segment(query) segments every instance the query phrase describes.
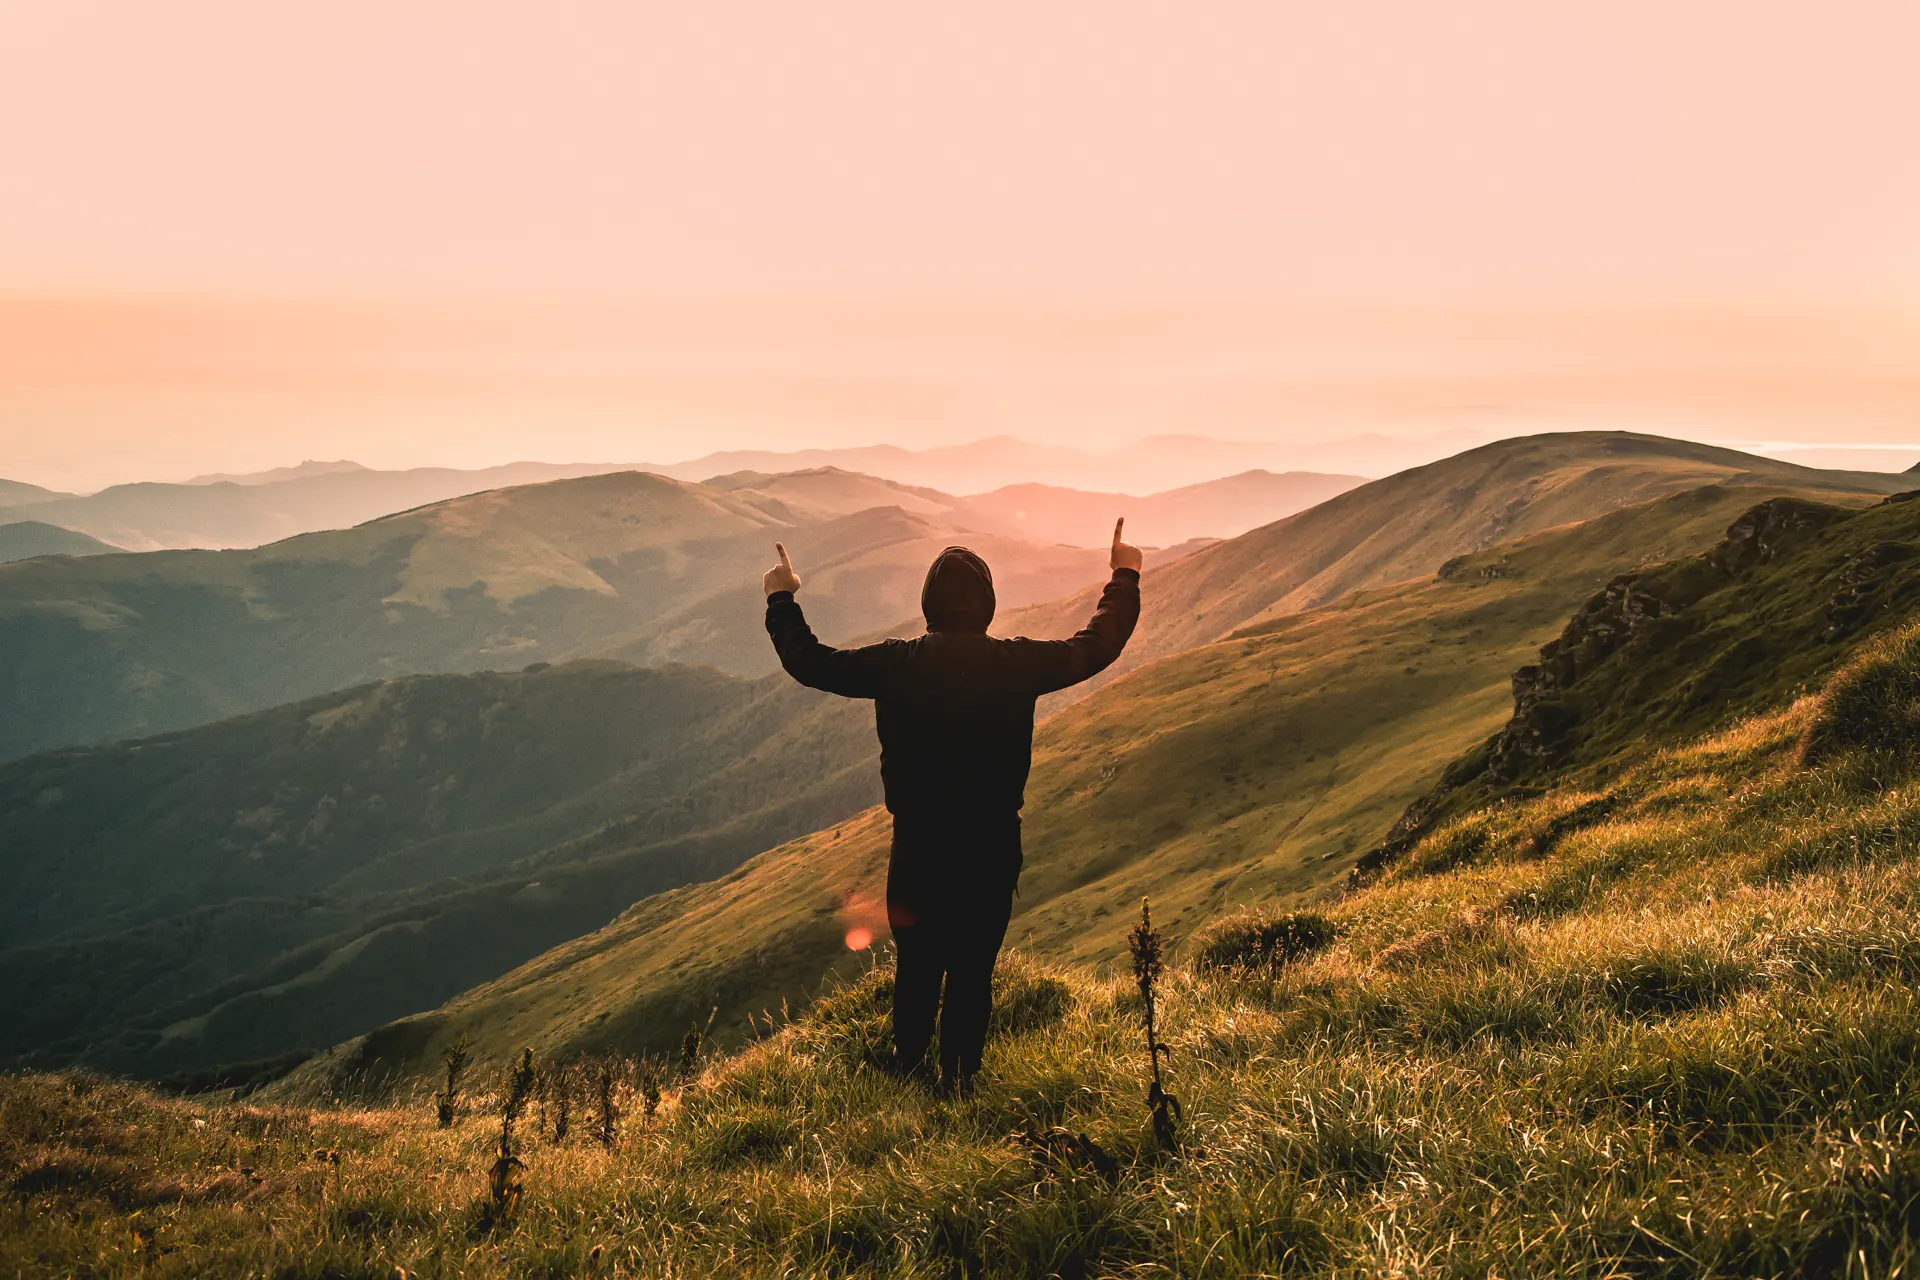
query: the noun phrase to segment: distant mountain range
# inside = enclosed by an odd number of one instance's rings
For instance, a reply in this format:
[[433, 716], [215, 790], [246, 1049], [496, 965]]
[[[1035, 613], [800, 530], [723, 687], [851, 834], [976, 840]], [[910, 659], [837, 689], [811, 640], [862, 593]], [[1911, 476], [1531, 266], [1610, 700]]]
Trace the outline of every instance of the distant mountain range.
[[791, 451], [725, 451], [680, 463], [645, 468], [689, 480], [735, 471], [777, 472], [832, 467], [969, 496], [1021, 484], [1146, 495], [1257, 469], [1277, 473], [1312, 471], [1371, 477], [1439, 458], [1485, 441], [1482, 433], [1454, 432], [1415, 441], [1373, 434], [1322, 442], [1296, 443], [1225, 441], [1190, 434], [1147, 437], [1108, 452], [1039, 445], [1004, 436], [914, 451], [889, 445]]
[[[0, 481], [0, 523], [32, 517], [130, 550], [251, 548], [306, 532], [344, 528], [402, 510], [495, 488], [636, 469], [692, 482], [827, 469], [849, 471], [930, 491], [944, 510], [965, 510], [974, 527], [1031, 539], [1087, 545], [1088, 529], [1117, 496], [1126, 498], [1136, 542], [1165, 546], [1201, 537], [1229, 538], [1304, 508], [1373, 477], [1438, 460], [1486, 442], [1484, 433], [1455, 431], [1419, 439], [1369, 435], [1297, 444], [1227, 441], [1198, 436], [1155, 436], [1106, 452], [1038, 445], [1005, 436], [914, 451], [889, 445], [790, 451], [725, 451], [678, 463], [518, 463], [476, 470], [439, 468], [379, 472], [348, 460], [314, 461], [252, 473], [199, 475], [182, 484], [126, 483], [89, 495], [64, 494], [17, 482]], [[1776, 453], [1777, 458], [1806, 467], [1903, 472], [1913, 459], [1897, 450], [1799, 448]]]
[[[1136, 540], [1165, 546], [1198, 537], [1231, 537], [1361, 482], [1359, 474], [1314, 475], [1308, 460], [1329, 453], [1330, 446], [1286, 446], [1215, 441], [1197, 437], [1157, 437], [1105, 454], [1027, 444], [1007, 437], [915, 452], [890, 446], [783, 453], [728, 451], [681, 463], [517, 463], [477, 470], [436, 468], [380, 472], [347, 460], [313, 461], [257, 473], [201, 475], [181, 484], [133, 482], [86, 495], [65, 494], [17, 482], [0, 481], [0, 523], [30, 518], [76, 531], [129, 550], [252, 548], [302, 533], [350, 527], [381, 516], [490, 489], [633, 470], [697, 482], [740, 473], [767, 475], [821, 469], [852, 471], [949, 495], [974, 495], [981, 527], [1040, 540], [1086, 542], [1090, 535], [1073, 522], [1081, 508], [1097, 508], [1112, 495], [1157, 495], [1157, 501], [1139, 508]], [[1346, 455], [1364, 456], [1366, 440], [1342, 443]], [[1209, 490], [1205, 482], [1223, 479], [1224, 489]], [[1079, 498], [1064, 490], [1094, 491]], [[1018, 485], [1020, 493], [993, 493]]]
[[30, 506], [49, 501], [77, 496], [18, 481], [0, 479], [0, 511], [10, 508]]
[[[168, 1071], [316, 1047], [479, 985], [447, 1007], [342, 1049], [326, 1069], [413, 1067], [458, 1032], [570, 1048], [647, 1045], [718, 1004], [732, 1017], [798, 994], [847, 957], [844, 928], [874, 916], [885, 824], [875, 799], [869, 710], [788, 685], [671, 666], [676, 658], [770, 669], [756, 580], [775, 535], [794, 548], [810, 616], [835, 640], [912, 617], [924, 563], [950, 537], [987, 548], [1009, 597], [1044, 601], [1104, 576], [1104, 549], [1053, 548], [956, 527], [969, 500], [831, 469], [690, 483], [628, 472], [497, 491], [266, 549], [36, 560], [0, 569], [7, 731], [72, 732], [122, 716], [198, 715], [282, 688], [333, 688], [426, 658], [491, 667], [614, 650], [661, 665], [653, 672], [601, 662], [388, 680], [136, 742], [52, 751], [0, 767], [0, 983], [30, 993], [0, 1058]], [[1297, 516], [1148, 569], [1136, 671], [1046, 722], [1028, 795], [1029, 872], [1012, 938], [1052, 954], [1110, 954], [1116, 915], [1149, 891], [1175, 927], [1238, 902], [1280, 900], [1325, 887], [1435, 779], [1437, 766], [1498, 727], [1509, 703], [1509, 671], [1618, 570], [1710, 546], [1746, 506], [1784, 492], [1866, 503], [1902, 483], [1892, 476], [1837, 476], [1658, 438], [1599, 433], [1505, 442], [1346, 493]], [[1089, 604], [1075, 595], [1007, 613], [998, 629], [1065, 635]]]
[[319, 464], [235, 478], [203, 477], [185, 484], [139, 483], [117, 485], [90, 495], [59, 494], [10, 483], [0, 489], [0, 522], [30, 518], [81, 532], [123, 548], [138, 551], [193, 548], [216, 549], [254, 547], [311, 531], [344, 528], [393, 513], [477, 491], [620, 470], [617, 466], [520, 463], [479, 470], [432, 468], [403, 471], [375, 471], [349, 464]]
[[963, 528], [953, 500], [868, 477], [826, 471], [705, 486], [645, 473], [620, 472], [495, 490], [430, 505], [344, 530], [309, 534], [250, 550], [184, 551], [25, 560], [0, 567], [0, 760], [51, 747], [178, 729], [375, 679], [414, 673], [506, 668], [608, 654], [649, 665], [684, 661], [757, 676], [775, 665], [761, 629], [758, 577], [783, 539], [806, 575], [810, 614], [824, 635], [844, 638], [871, 633], [916, 616], [924, 568], [941, 547], [960, 541], [975, 546], [994, 567], [1003, 609], [1053, 599], [1106, 577], [1107, 518], [1079, 548]]

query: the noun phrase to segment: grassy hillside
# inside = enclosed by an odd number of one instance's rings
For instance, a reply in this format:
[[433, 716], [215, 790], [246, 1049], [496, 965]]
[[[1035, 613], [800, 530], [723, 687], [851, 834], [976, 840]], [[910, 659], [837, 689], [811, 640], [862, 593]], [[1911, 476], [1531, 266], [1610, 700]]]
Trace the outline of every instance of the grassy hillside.
[[[784, 538], [808, 573], [823, 625], [840, 634], [869, 633], [917, 611], [918, 587], [932, 552], [961, 535], [921, 517], [885, 508], [822, 520], [800, 519], [780, 498], [747, 490], [728, 492], [635, 472], [484, 492], [334, 532], [310, 534], [253, 550], [155, 553], [22, 562], [0, 567], [0, 760], [56, 746], [179, 729], [373, 679], [420, 672], [487, 669], [615, 652], [647, 661], [715, 664], [756, 675], [771, 664], [752, 599], [775, 538]], [[992, 544], [1009, 605], [1054, 597], [1105, 574], [1102, 552], [1002, 541]]]
[[[1453, 758], [1493, 732], [1511, 711], [1510, 676], [1586, 597], [1647, 556], [1711, 547], [1767, 489], [1708, 486], [1487, 550], [1456, 564], [1445, 577], [1362, 594], [1148, 666], [1043, 723], [1037, 738], [1025, 829], [1027, 864], [1009, 938], [1045, 959], [1111, 959], [1123, 941], [1118, 922], [1149, 892], [1171, 928], [1188, 929], [1228, 909], [1308, 898], [1336, 885]], [[416, 1071], [461, 1034], [496, 1054], [524, 1041], [548, 1052], [672, 1044], [690, 1020], [720, 1008], [719, 1034], [737, 1040], [754, 1011], [801, 999], [825, 973], [865, 962], [845, 941], [852, 929], [884, 934], [881, 903], [888, 824], [873, 811], [755, 858], [725, 879], [640, 902], [614, 922], [446, 1005], [342, 1050], [337, 1060], [371, 1072]]]
[[1672, 741], [1713, 728], [1733, 709], [1781, 705], [1816, 685], [1854, 641], [1920, 611], [1920, 504], [1907, 492], [1860, 511], [1784, 496], [1756, 506], [1732, 526], [1726, 539], [1703, 554], [1620, 575], [1589, 599], [1532, 663], [1515, 672], [1512, 716], [1495, 734], [1450, 767], [1436, 789], [1409, 808], [1386, 842], [1364, 859], [1369, 867], [1391, 859], [1450, 816], [1538, 790], [1542, 778], [1575, 776], [1599, 783], [1655, 742]]
[[81, 1061], [149, 1074], [319, 1047], [443, 1000], [611, 917], [634, 898], [727, 871], [749, 855], [870, 805], [878, 795], [871, 724], [852, 704], [820, 702], [782, 680], [753, 683], [706, 669], [643, 670], [604, 661], [517, 672], [408, 678], [338, 693], [159, 738], [43, 754], [0, 768], [0, 978], [14, 994], [0, 1037], [0, 1060]]
[[440, 1131], [423, 1095], [390, 1110], [170, 1100], [81, 1077], [23, 1077], [0, 1085], [0, 1269], [101, 1274], [953, 1276], [1897, 1276], [1920, 1256], [1920, 1029], [1916, 770], [1911, 704], [1920, 688], [1920, 632], [1908, 627], [1856, 644], [1816, 692], [1680, 745], [1629, 752], [1603, 785], [1552, 774], [1533, 797], [1469, 814], [1429, 835], [1375, 883], [1326, 905], [1293, 953], [1260, 948], [1264, 918], [1230, 916], [1201, 937], [1174, 935], [1176, 967], [1157, 984], [1168, 1086], [1183, 1105], [1173, 1144], [1157, 1142], [1148, 1121], [1142, 1003], [1130, 980], [1082, 967], [1007, 963], [981, 1090], [969, 1100], [943, 1100], [873, 1069], [885, 1036], [886, 968], [831, 994], [803, 1018], [666, 1091], [656, 1115], [613, 1075], [625, 1119], [611, 1151], [581, 1131], [555, 1139], [549, 1105], [520, 1125], [514, 1195], [489, 1208], [501, 1064], [483, 1064], [464, 1120]]
[[[1911, 482], [1896, 476], [1808, 469], [1726, 449], [1624, 432], [1587, 432], [1532, 436], [1501, 441], [1355, 488], [1294, 517], [1266, 526], [1147, 574], [1144, 588], [1156, 603], [1113, 675], [1146, 661], [1212, 641], [1250, 624], [1316, 607], [1350, 591], [1431, 574], [1451, 557], [1703, 484], [1762, 484], [1812, 494], [1880, 496], [1908, 487]], [[1006, 615], [1002, 627], [1048, 635], [1084, 613], [1093, 596], [1084, 594]]]
[[85, 534], [35, 520], [21, 520], [11, 523], [0, 524], [0, 563], [47, 555], [92, 555], [120, 550]]

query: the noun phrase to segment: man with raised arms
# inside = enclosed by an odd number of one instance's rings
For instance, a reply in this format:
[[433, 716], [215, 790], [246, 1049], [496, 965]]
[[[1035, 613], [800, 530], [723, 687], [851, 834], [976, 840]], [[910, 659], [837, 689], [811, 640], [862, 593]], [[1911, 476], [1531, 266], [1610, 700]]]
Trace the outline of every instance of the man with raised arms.
[[991, 1006], [991, 976], [1005, 935], [1022, 862], [1020, 816], [1030, 764], [1036, 699], [1092, 677], [1118, 659], [1139, 618], [1141, 551], [1123, 540], [1123, 519], [1113, 529], [1110, 576], [1090, 622], [1069, 640], [989, 637], [996, 602], [991, 574], [983, 559], [964, 547], [948, 547], [932, 562], [922, 591], [925, 635], [836, 650], [815, 638], [795, 597], [802, 583], [781, 543], [778, 564], [764, 574], [767, 629], [784, 669], [803, 686], [875, 702], [885, 799], [894, 821], [886, 904], [897, 953], [893, 1013], [896, 1064], [903, 1073], [921, 1071], [938, 1016], [940, 1082], [946, 1090], [967, 1091], [980, 1065]]

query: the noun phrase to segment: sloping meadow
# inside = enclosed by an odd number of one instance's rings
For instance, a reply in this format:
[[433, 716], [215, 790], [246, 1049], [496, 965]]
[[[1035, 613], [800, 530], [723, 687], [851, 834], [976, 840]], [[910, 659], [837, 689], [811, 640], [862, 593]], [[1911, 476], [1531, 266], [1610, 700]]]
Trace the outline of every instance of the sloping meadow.
[[[1920, 628], [1870, 639], [1815, 693], [1623, 768], [1602, 785], [1569, 782], [1451, 819], [1319, 914], [1231, 917], [1178, 944], [1158, 997], [1171, 1088], [1183, 1105], [1175, 1145], [1151, 1136], [1141, 999], [1129, 974], [1005, 963], [999, 1017], [978, 1094], [949, 1100], [885, 1073], [887, 969], [878, 968], [732, 1057], [642, 1068], [609, 1150], [582, 1125], [558, 1143], [548, 1104], [522, 1122], [514, 1211], [490, 1213], [498, 1098], [468, 1097], [453, 1128], [437, 1129], [428, 1099], [378, 1112], [174, 1101], [78, 1077], [13, 1077], [0, 1099], [0, 1270], [113, 1274], [475, 1275], [1893, 1275], [1910, 1268], [1920, 1221], [1920, 1002], [1910, 982], [1920, 963], [1916, 709], [1920, 699]], [[666, 1084], [650, 1116], [644, 1083]]]

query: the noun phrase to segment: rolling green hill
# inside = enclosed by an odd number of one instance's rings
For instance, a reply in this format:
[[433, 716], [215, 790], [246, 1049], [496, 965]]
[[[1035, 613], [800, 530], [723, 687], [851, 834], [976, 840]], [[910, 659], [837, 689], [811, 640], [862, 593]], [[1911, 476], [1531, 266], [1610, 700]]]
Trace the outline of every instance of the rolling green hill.
[[[1307, 511], [1220, 544], [1147, 574], [1144, 587], [1156, 604], [1110, 678], [1144, 662], [1217, 639], [1241, 627], [1324, 604], [1350, 591], [1431, 574], [1451, 557], [1703, 484], [1764, 484], [1811, 494], [1890, 494], [1912, 483], [1894, 475], [1814, 470], [1717, 447], [1623, 432], [1583, 432], [1531, 436], [1499, 441], [1347, 491]], [[999, 623], [1009, 633], [1026, 628], [1048, 635], [1083, 613], [1094, 597], [1083, 594], [1011, 613]]]
[[[1856, 594], [1860, 553], [1920, 535], [1920, 503], [1862, 511], [1776, 506], [1699, 559], [1648, 569], [1649, 586], [1710, 585], [1656, 618], [1679, 628], [1666, 644], [1645, 620], [1603, 654], [1576, 617], [1584, 712], [1647, 693], [1657, 731], [1609, 738], [1603, 718], [1530, 763], [1522, 789], [1445, 817], [1366, 883], [1303, 914], [1241, 913], [1165, 933], [1172, 961], [1154, 986], [1161, 1072], [1180, 1104], [1169, 1142], [1149, 1123], [1143, 1002], [1130, 974], [1009, 957], [978, 1093], [949, 1099], [882, 1070], [891, 970], [876, 966], [741, 1048], [664, 1079], [657, 1107], [629, 1083], [635, 1063], [608, 1062], [617, 1142], [593, 1141], [591, 1097], [566, 1136], [555, 1132], [554, 1058], [537, 1058], [546, 1092], [516, 1130], [511, 1198], [489, 1194], [507, 1061], [524, 1042], [567, 1054], [590, 1041], [539, 1042], [530, 1004], [469, 1073], [463, 1112], [444, 1130], [420, 1090], [370, 1106], [358, 1096], [370, 1042], [278, 1086], [279, 1097], [171, 1099], [74, 1074], [0, 1080], [0, 1268], [133, 1276], [164, 1266], [195, 1275], [426, 1273], [475, 1275], [1181, 1275], [1817, 1277], [1900, 1276], [1920, 1257], [1914, 1100], [1920, 1093], [1919, 897], [1920, 633], [1906, 564]], [[1683, 694], [1746, 641], [1762, 656], [1694, 719]], [[421, 1020], [385, 1032], [390, 1049], [434, 1031]], [[586, 963], [578, 946], [541, 963], [550, 975]], [[727, 905], [687, 903], [695, 927]]]
[[[1263, 621], [1236, 637], [1150, 664], [1046, 721], [1037, 738], [1026, 825], [1027, 867], [1009, 936], [1015, 945], [1049, 959], [1108, 960], [1120, 951], [1125, 914], [1147, 893], [1176, 932], [1235, 908], [1310, 899], [1338, 883], [1450, 761], [1495, 730], [1512, 711], [1511, 673], [1620, 569], [1718, 545], [1741, 515], [1776, 491], [1745, 484], [1704, 486], [1471, 554], [1434, 578], [1351, 595], [1322, 608]], [[418, 1072], [460, 1034], [496, 1054], [523, 1042], [556, 1053], [668, 1045], [691, 1019], [720, 1008], [722, 1035], [744, 1035], [747, 1013], [800, 999], [828, 973], [865, 964], [844, 939], [855, 928], [881, 933], [886, 815], [872, 811], [759, 856], [725, 878], [640, 901], [617, 920], [427, 1014], [346, 1045], [312, 1071]]]
[[639, 669], [596, 660], [509, 673], [415, 677], [366, 686], [163, 737], [41, 754], [0, 768], [0, 979], [13, 994], [0, 1036], [0, 1060], [77, 1061], [149, 1074], [316, 1048], [443, 999], [606, 921], [637, 897], [725, 872], [753, 853], [870, 805], [877, 796], [871, 724], [852, 705], [816, 701], [782, 680], [750, 682], [708, 669]]
[[[920, 581], [934, 550], [964, 535], [923, 517], [885, 506], [822, 519], [796, 513], [777, 493], [709, 488], [642, 473], [618, 473], [487, 492], [384, 518], [352, 529], [310, 534], [252, 550], [154, 553], [21, 562], [0, 568], [0, 760], [47, 748], [173, 730], [368, 681], [404, 674], [510, 667], [613, 653], [645, 661], [718, 665], [754, 675], [771, 668], [753, 599], [774, 539], [783, 538], [808, 572], [823, 624], [842, 634], [870, 632], [916, 612]], [[992, 542], [1008, 605], [1049, 598], [1105, 576], [1102, 551]], [[898, 497], [897, 487], [859, 477], [849, 502]]]
[[111, 552], [120, 549], [84, 534], [36, 520], [21, 520], [11, 523], [0, 524], [0, 563], [47, 555], [90, 555]]

